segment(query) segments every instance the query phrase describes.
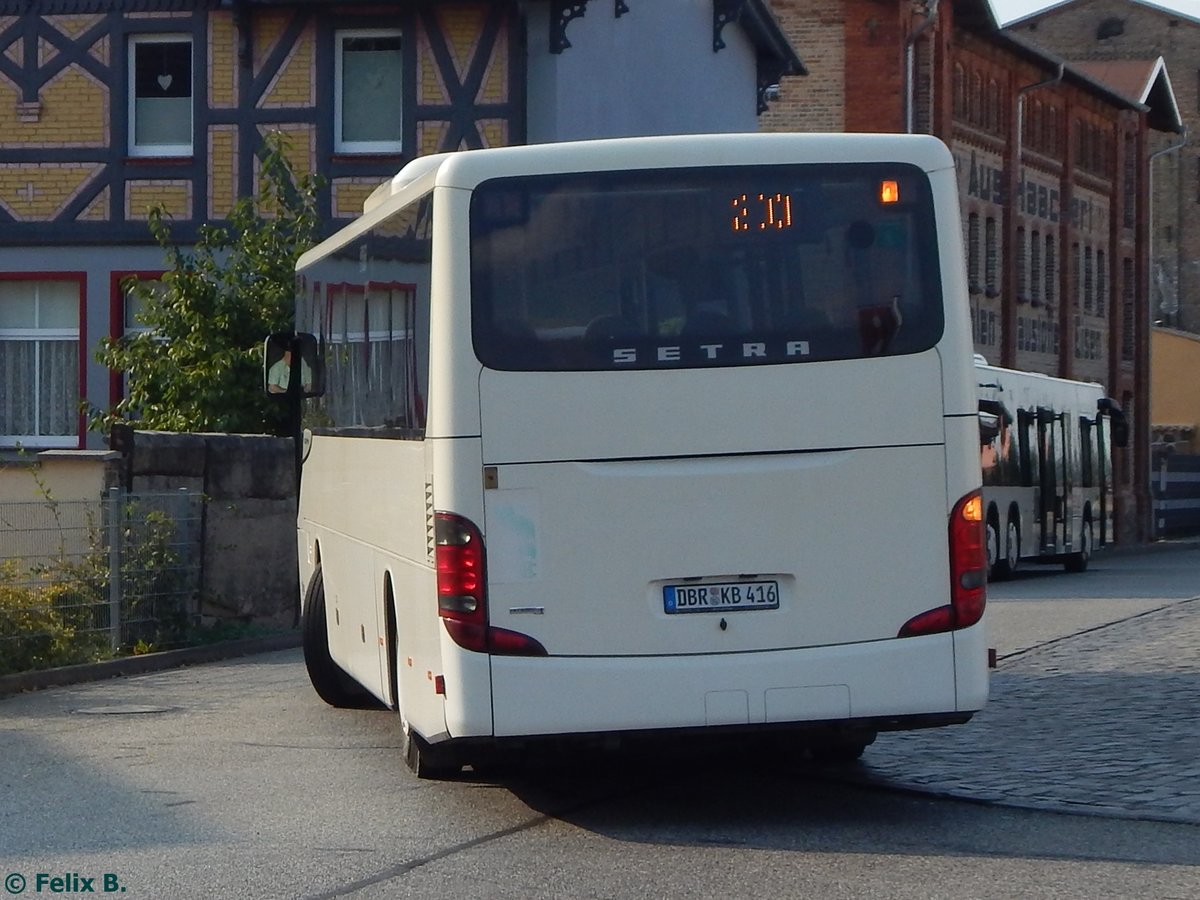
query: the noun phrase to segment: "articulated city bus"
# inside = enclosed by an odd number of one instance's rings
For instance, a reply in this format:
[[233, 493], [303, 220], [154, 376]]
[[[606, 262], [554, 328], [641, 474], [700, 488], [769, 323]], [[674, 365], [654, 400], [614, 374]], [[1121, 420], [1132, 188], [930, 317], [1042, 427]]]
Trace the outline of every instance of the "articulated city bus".
[[418, 158], [373, 195], [361, 217], [298, 261], [297, 341], [314, 372], [305, 406], [298, 530], [305, 657], [316, 692], [333, 705], [353, 704], [360, 690], [399, 712], [407, 762], [421, 776], [445, 775], [509, 747], [555, 738], [783, 732], [827, 754], [856, 759], [880, 731], [964, 723], [986, 700], [985, 571], [978, 422], [954, 163], [944, 144], [928, 136], [775, 134], [639, 138], [481, 150]]
[[1128, 428], [1124, 415], [1100, 385], [990, 366], [979, 356], [975, 357], [979, 396], [981, 449], [989, 578], [1008, 578], [1022, 561], [1062, 563], [1068, 571], [1085, 571], [1095, 550], [1113, 541], [1113, 492], [1112, 447], [1126, 445]]

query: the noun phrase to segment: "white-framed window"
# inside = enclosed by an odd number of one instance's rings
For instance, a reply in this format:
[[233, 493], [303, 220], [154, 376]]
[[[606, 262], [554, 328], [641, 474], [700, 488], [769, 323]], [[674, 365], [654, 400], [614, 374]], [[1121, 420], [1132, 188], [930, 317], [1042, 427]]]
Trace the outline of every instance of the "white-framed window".
[[134, 156], [190, 156], [193, 152], [193, 50], [191, 37], [183, 34], [143, 34], [129, 37], [129, 155]]
[[0, 280], [0, 446], [55, 447], [75, 447], [79, 439], [79, 394], [81, 282], [74, 278], [67, 280]]
[[402, 34], [399, 30], [379, 29], [355, 29], [335, 32], [335, 151], [343, 153], [398, 153], [402, 148], [403, 96]]

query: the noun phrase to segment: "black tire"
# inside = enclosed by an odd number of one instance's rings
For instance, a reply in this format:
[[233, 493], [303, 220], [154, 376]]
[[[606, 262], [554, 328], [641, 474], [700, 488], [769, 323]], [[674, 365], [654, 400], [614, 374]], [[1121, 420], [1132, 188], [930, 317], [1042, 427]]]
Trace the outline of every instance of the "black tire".
[[1081, 549], [1078, 553], [1069, 554], [1064, 561], [1064, 567], [1067, 572], [1078, 573], [1086, 571], [1089, 565], [1093, 546], [1093, 530], [1091, 520], [1085, 519], [1081, 533]]
[[997, 570], [997, 565], [999, 561], [999, 529], [997, 517], [994, 512], [988, 516], [986, 523], [986, 541], [985, 545], [987, 560], [987, 581], [998, 580], [999, 574]]
[[1016, 570], [1020, 556], [1020, 534], [1016, 519], [1010, 514], [1007, 520], [1005, 533], [1004, 552], [1003, 558], [998, 558], [993, 566], [991, 578], [997, 581], [1007, 580], [1012, 577]]
[[330, 705], [339, 708], [361, 708], [368, 706], [366, 694], [332, 658], [329, 651], [325, 596], [321, 568], [318, 564], [308, 585], [301, 615], [301, 632], [303, 653], [310, 680], [318, 696]]

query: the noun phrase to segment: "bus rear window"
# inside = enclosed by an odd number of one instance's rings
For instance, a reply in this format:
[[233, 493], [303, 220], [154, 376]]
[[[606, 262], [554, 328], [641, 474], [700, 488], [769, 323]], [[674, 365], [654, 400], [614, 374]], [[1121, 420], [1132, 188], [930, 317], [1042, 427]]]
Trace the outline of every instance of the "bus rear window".
[[932, 203], [927, 179], [918, 168], [898, 163], [659, 170], [506, 178], [485, 182], [474, 191], [471, 207], [471, 268], [473, 339], [479, 361], [494, 369], [535, 371], [682, 368], [775, 364], [914, 353], [933, 347], [942, 334], [943, 314]]

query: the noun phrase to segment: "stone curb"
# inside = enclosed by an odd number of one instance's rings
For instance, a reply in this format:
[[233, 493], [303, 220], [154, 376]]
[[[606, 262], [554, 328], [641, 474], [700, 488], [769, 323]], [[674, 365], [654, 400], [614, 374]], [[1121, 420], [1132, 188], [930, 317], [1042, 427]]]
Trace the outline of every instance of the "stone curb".
[[1122, 555], [1134, 553], [1154, 553], [1170, 551], [1191, 550], [1200, 549], [1200, 537], [1187, 537], [1185, 538], [1165, 539], [1136, 543], [1113, 544], [1100, 549], [1093, 557], [1093, 561], [1112, 555]]
[[240, 639], [92, 663], [0, 676], [0, 698], [28, 691], [102, 680], [115, 677], [161, 671], [193, 664], [206, 663], [248, 655], [299, 647], [302, 641], [297, 631], [256, 638]]

